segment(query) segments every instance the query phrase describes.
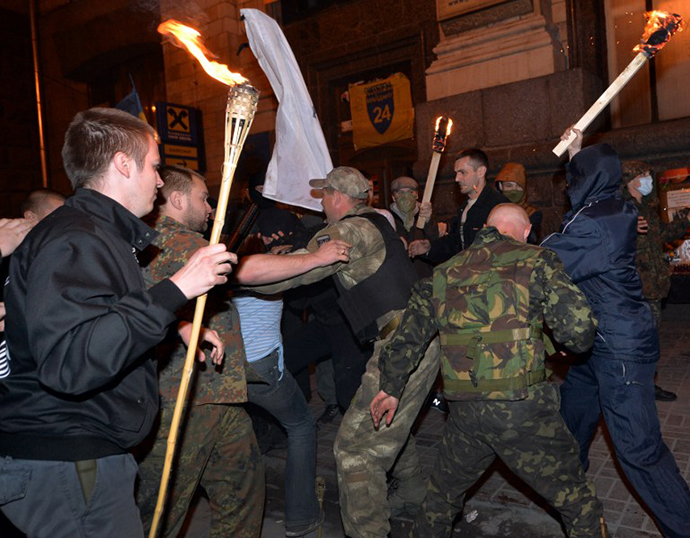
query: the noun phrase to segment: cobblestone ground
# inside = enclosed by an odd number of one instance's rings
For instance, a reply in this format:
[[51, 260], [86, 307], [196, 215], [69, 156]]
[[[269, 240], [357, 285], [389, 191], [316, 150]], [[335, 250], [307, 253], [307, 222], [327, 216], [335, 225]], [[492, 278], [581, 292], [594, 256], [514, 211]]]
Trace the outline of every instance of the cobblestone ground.
[[[517, 480], [500, 464], [495, 464], [472, 490], [464, 513], [457, 521], [453, 538], [487, 538], [491, 537], [532, 538], [564, 537], [552, 510], [537, 496]], [[664, 439], [672, 451], [686, 480], [690, 480], [690, 328], [690, 305], [670, 305], [664, 310], [661, 330], [662, 356], [659, 366], [658, 384], [678, 394], [678, 401], [671, 403], [659, 402], [658, 407]], [[604, 429], [600, 427], [591, 447], [589, 475], [595, 483], [605, 508], [609, 529], [616, 538], [651, 538], [661, 536], [650, 518], [632, 493], [614, 459]], [[327, 486], [324, 502], [326, 518], [322, 533], [323, 538], [340, 538], [344, 536], [340, 522], [332, 445], [341, 417], [329, 424], [321, 426], [318, 438], [318, 474], [325, 478]], [[265, 456], [268, 469], [267, 505], [263, 534], [265, 538], [284, 537], [282, 512], [283, 506], [282, 473], [286, 455], [284, 450], [272, 450]], [[426, 473], [431, 468], [445, 421], [444, 415], [427, 409], [420, 418], [417, 427], [418, 448]], [[201, 501], [184, 538], [205, 538], [208, 534], [208, 507]], [[392, 538], [406, 536], [410, 526], [410, 519], [393, 520]], [[315, 416], [320, 416], [323, 406], [317, 396], [311, 404]], [[557, 374], [563, 375], [567, 368], [554, 364]], [[308, 538], [315, 538], [318, 533], [312, 533]]]

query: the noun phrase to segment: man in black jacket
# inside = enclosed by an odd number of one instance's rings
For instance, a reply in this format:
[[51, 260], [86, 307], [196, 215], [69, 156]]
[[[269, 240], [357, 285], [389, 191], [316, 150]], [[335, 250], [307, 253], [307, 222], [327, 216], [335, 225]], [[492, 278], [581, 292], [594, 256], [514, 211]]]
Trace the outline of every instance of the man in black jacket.
[[477, 233], [485, 225], [488, 215], [495, 206], [502, 203], [509, 203], [507, 198], [487, 184], [486, 175], [489, 165], [487, 156], [482, 150], [475, 148], [462, 150], [456, 159], [454, 166], [456, 174], [455, 180], [460, 187], [461, 193], [469, 197], [460, 208], [457, 216], [451, 221], [448, 234], [441, 238], [433, 241], [423, 240], [414, 241], [409, 245], [408, 250], [411, 256], [424, 256], [433, 263], [440, 263], [446, 261], [465, 248], [472, 244]]
[[[31, 537], [144, 537], [133, 495], [137, 467], [128, 449], [142, 441], [150, 429], [158, 409], [157, 371], [151, 348], [164, 339], [175, 320], [175, 311], [189, 300], [226, 281], [232, 256], [221, 244], [200, 249], [178, 273], [147, 290], [136, 257], [136, 251], [145, 248], [157, 234], [139, 219], [152, 210], [158, 187], [163, 185], [157, 171], [160, 160], [151, 127], [130, 115], [113, 109], [93, 109], [77, 114], [67, 131], [62, 152], [64, 167], [77, 193], [34, 228], [13, 255], [5, 296], [7, 309], [6, 331], [9, 372], [0, 385], [0, 510], [21, 530]], [[215, 333], [207, 330], [202, 337], [215, 346], [210, 358], [217, 362], [222, 358], [223, 346]], [[189, 339], [189, 324], [183, 337]]]

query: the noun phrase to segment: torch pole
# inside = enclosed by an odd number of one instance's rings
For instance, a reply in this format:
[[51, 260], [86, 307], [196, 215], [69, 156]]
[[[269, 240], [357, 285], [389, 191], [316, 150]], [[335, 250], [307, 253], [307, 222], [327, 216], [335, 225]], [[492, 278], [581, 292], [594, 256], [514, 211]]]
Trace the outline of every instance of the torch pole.
[[[433, 151], [433, 153], [422, 199], [422, 203], [430, 202], [432, 196], [436, 178], [441, 156], [441, 153]], [[426, 220], [420, 215], [417, 220], [416, 227], [422, 230], [426, 224]]]
[[[602, 111], [651, 57], [647, 52], [641, 50], [632, 61], [611, 84], [599, 98], [590, 108], [575, 124], [572, 128], [582, 131], [587, 128]], [[555, 155], [559, 157], [563, 155], [567, 149], [576, 138], [576, 134], [572, 131], [566, 140], [561, 140], [557, 146], [552, 150]]]
[[[259, 93], [255, 88], [246, 84], [241, 84], [230, 88], [226, 113], [224, 156], [221, 186], [210, 241], [211, 245], [218, 244], [225, 219], [229, 196], [238, 160], [256, 111]], [[184, 405], [193, 371], [199, 337], [207, 298], [207, 293], [197, 298], [191, 335], [167, 443], [167, 448], [156, 507], [149, 538], [155, 538], [163, 511]]]

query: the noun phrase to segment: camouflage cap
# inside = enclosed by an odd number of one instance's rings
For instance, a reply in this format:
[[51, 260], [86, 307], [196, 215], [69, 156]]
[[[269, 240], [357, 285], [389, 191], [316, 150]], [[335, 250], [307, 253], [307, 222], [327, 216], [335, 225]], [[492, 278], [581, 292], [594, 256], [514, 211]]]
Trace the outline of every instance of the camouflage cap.
[[354, 198], [363, 200], [367, 198], [370, 188], [368, 180], [356, 169], [349, 167], [337, 167], [330, 171], [327, 175], [325, 179], [313, 179], [309, 181], [311, 187], [317, 189], [330, 188]]
[[399, 177], [392, 181], [391, 186], [391, 191], [395, 192], [404, 188], [408, 188], [414, 190], [419, 190], [419, 186], [416, 180], [410, 177], [404, 176]]
[[638, 176], [652, 171], [652, 167], [644, 161], [636, 160], [631, 160], [622, 162], [622, 182], [624, 186]]

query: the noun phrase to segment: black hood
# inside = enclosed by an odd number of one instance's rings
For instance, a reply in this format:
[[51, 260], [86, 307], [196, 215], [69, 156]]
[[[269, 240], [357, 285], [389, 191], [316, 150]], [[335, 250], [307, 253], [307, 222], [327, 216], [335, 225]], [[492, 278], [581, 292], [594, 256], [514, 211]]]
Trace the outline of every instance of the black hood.
[[620, 187], [622, 175], [621, 164], [616, 152], [607, 144], [597, 144], [586, 148], [577, 153], [566, 167], [567, 173], [567, 191], [574, 213], [582, 208], [589, 201], [617, 195], [620, 191]]

